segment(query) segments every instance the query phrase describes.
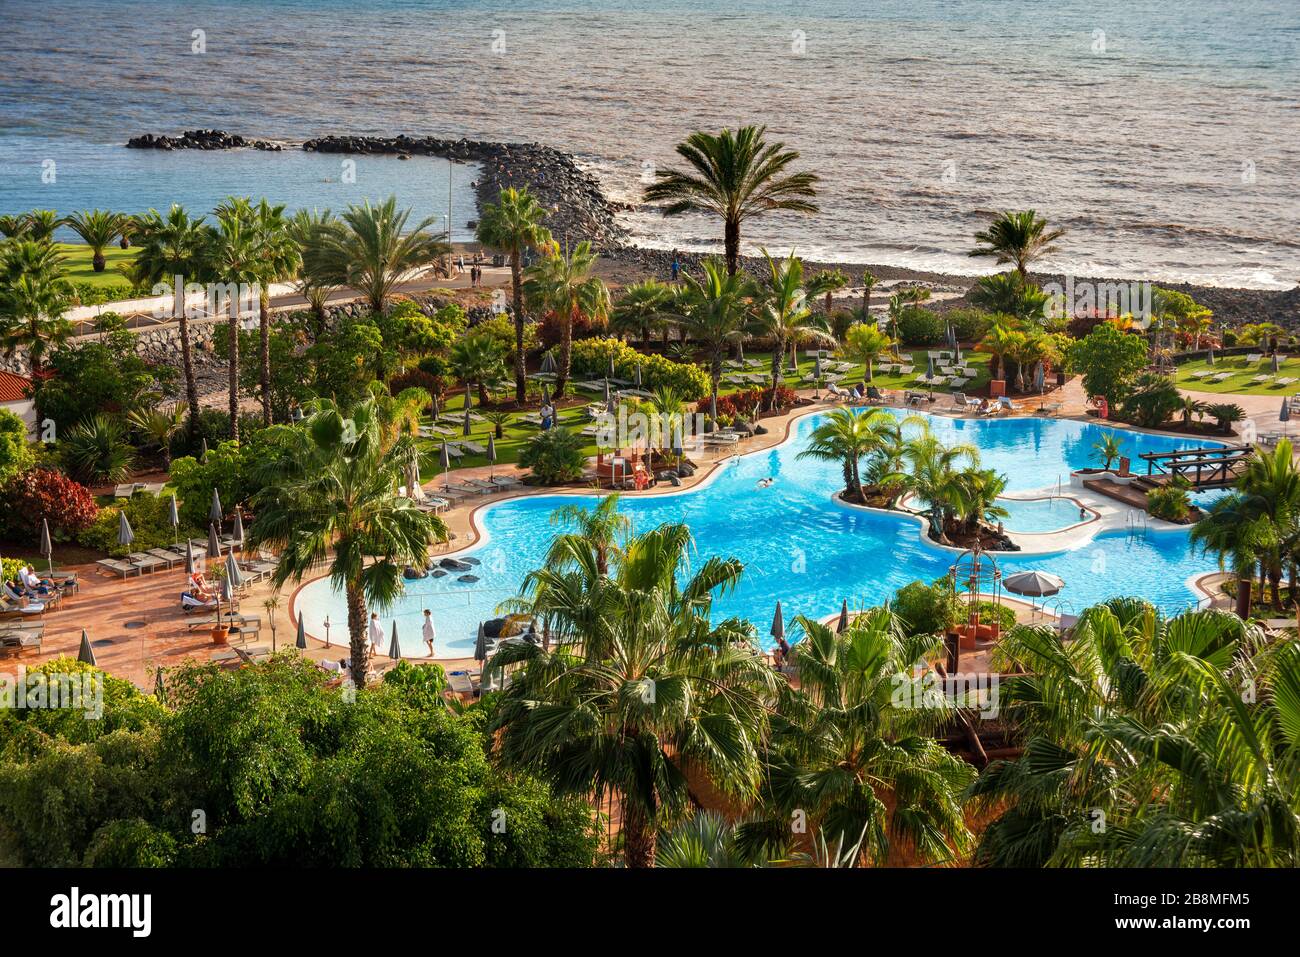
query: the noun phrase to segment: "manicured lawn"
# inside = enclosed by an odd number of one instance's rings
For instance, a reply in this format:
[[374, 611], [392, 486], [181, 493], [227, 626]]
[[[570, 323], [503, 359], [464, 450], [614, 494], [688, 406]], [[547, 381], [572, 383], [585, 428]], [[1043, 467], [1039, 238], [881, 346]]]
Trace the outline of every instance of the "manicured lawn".
[[[440, 407], [443, 414], [455, 417], [442, 419], [438, 424], [453, 433], [444, 437], [449, 444], [468, 440], [485, 446], [494, 428], [491, 422], [471, 422], [471, 436], [463, 436], [462, 431], [464, 395], [463, 390], [448, 395]], [[504, 437], [496, 441], [497, 465], [508, 466], [517, 462], [522, 448], [539, 430], [537, 426], [521, 421], [522, 415], [514, 414], [504, 429]], [[914, 372], [908, 375], [887, 375], [876, 373], [872, 384], [882, 389], [924, 388], [915, 384], [915, 379], [926, 372], [927, 349], [912, 352]], [[764, 365], [751, 367], [753, 374], [764, 375], [764, 384], [754, 383], [739, 384], [726, 382], [726, 375], [732, 370], [724, 370], [724, 381], [719, 394], [725, 395], [766, 386], [770, 372], [770, 353], [747, 352], [746, 359], [761, 360]], [[975, 369], [977, 374], [962, 390], [968, 393], [984, 388], [990, 378], [989, 355], [967, 351], [965, 355], [967, 365]], [[577, 431], [593, 423], [586, 415], [585, 404], [559, 410], [560, 424]], [[788, 370], [784, 377], [786, 384], [799, 389], [810, 388], [802, 379], [813, 374], [815, 363], [800, 350], [799, 375], [794, 377]], [[427, 481], [442, 473], [438, 460], [442, 438], [420, 442], [431, 452], [430, 462], [422, 472], [422, 479]], [[488, 465], [486, 456], [467, 454], [451, 462], [453, 468]], [[840, 376], [841, 387], [850, 388], [865, 378], [860, 364]], [[579, 391], [573, 393], [593, 403], [601, 401], [603, 394]], [[597, 455], [596, 443], [591, 439], [584, 449], [588, 456]], [[530, 380], [530, 400], [536, 412], [536, 384]], [[936, 395], [946, 395], [951, 390], [946, 385], [934, 387]], [[480, 412], [476, 398], [472, 408]], [[823, 360], [824, 366], [837, 360]]]
[[132, 262], [139, 251], [136, 247], [125, 250], [114, 244], [105, 250], [106, 264], [104, 272], [93, 272], [92, 255], [90, 248], [84, 244], [60, 243], [56, 246], [66, 259], [65, 267], [69, 280], [75, 283], [85, 282], [100, 286], [122, 285], [125, 289], [128, 284], [118, 267]]
[[[1176, 383], [1181, 388], [1211, 393], [1261, 395], [1282, 395], [1300, 392], [1300, 356], [1286, 357], [1281, 361], [1279, 374], [1274, 375], [1271, 358], [1266, 357], [1261, 361], [1249, 364], [1245, 356], [1218, 357], [1212, 367], [1204, 360], [1191, 361], [1177, 367]], [[1220, 382], [1209, 382], [1210, 375], [1196, 375], [1199, 373], [1221, 374], [1230, 373], [1229, 377]], [[1260, 376], [1267, 377], [1257, 382], [1252, 380]], [[1284, 382], [1288, 377], [1294, 381]]]

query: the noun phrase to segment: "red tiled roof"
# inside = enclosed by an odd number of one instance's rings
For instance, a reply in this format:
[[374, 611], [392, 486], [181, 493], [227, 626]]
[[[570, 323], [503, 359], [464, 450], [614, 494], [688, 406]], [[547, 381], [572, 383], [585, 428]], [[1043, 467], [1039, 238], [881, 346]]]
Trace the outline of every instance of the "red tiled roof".
[[0, 403], [18, 402], [28, 398], [28, 393], [32, 383], [30, 379], [0, 369]]

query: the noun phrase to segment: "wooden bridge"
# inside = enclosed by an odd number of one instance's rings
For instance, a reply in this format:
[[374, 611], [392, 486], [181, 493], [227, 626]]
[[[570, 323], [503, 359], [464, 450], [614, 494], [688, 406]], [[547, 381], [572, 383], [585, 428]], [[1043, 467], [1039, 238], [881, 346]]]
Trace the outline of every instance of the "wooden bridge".
[[1252, 445], [1233, 445], [1188, 449], [1174, 452], [1144, 453], [1138, 456], [1147, 463], [1147, 480], [1149, 484], [1165, 484], [1177, 478], [1183, 479], [1196, 489], [1224, 488], [1233, 485], [1254, 453]]

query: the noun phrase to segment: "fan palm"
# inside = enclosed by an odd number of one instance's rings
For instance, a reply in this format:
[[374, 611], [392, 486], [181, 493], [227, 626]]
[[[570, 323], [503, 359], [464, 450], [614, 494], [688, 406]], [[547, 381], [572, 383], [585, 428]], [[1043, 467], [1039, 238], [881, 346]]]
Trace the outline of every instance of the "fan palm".
[[1122, 456], [1123, 443], [1121, 438], [1113, 433], [1105, 433], [1092, 447], [1094, 456], [1103, 463], [1103, 470], [1109, 470], [1112, 464]]
[[202, 217], [192, 219], [181, 205], [172, 204], [165, 219], [154, 208], [136, 219], [133, 234], [139, 248], [132, 264], [133, 278], [138, 284], [149, 285], [165, 283], [173, 288], [173, 312], [178, 324], [191, 442], [197, 437], [197, 416], [200, 408], [193, 358], [188, 315], [184, 303], [184, 278], [201, 276], [206, 269], [211, 234]]
[[878, 608], [857, 616], [843, 634], [802, 615], [794, 621], [805, 637], [797, 643], [801, 686], [783, 688], [766, 755], [767, 781], [763, 797], [771, 818], [766, 834], [775, 838], [801, 810], [827, 840], [855, 844], [869, 863], [884, 864], [898, 842], [910, 847], [924, 862], [945, 863], [966, 850], [972, 839], [963, 819], [962, 796], [974, 777], [974, 769], [942, 747], [932, 736], [960, 703], [926, 688], [917, 664], [942, 655], [942, 641], [930, 635], [906, 636], [899, 620], [888, 609]]
[[993, 523], [1006, 518], [1010, 514], [1007, 509], [996, 502], [998, 498], [1007, 488], [1007, 477], [990, 469], [970, 468], [958, 472], [954, 478], [953, 489], [954, 512], [963, 525], [963, 531], [969, 534], [976, 532], [981, 522]]
[[447, 243], [428, 231], [435, 221], [433, 216], [420, 221], [407, 230], [411, 209], [398, 210], [394, 196], [373, 206], [368, 199], [361, 205], [352, 204], [340, 215], [337, 227], [310, 231], [308, 244], [302, 255], [303, 269], [311, 282], [320, 285], [350, 288], [360, 292], [373, 312], [382, 312], [395, 287], [403, 278], [436, 262], [451, 251]]
[[19, 347], [27, 349], [29, 365], [35, 378], [42, 372], [45, 354], [72, 336], [72, 326], [64, 317], [74, 291], [65, 274], [65, 259], [52, 244], [24, 238], [6, 243], [0, 248], [0, 345], [11, 357]]
[[146, 442], [157, 447], [162, 456], [164, 470], [170, 469], [171, 459], [171, 440], [185, 424], [187, 408], [185, 402], [176, 402], [170, 408], [156, 407], [134, 409], [127, 413], [127, 420]]
[[402, 593], [402, 570], [410, 564], [421, 568], [428, 562], [428, 544], [447, 538], [446, 529], [439, 518], [419, 510], [409, 498], [396, 494], [412, 469], [419, 469], [420, 455], [413, 439], [405, 434], [383, 449], [380, 418], [372, 398], [346, 412], [327, 400], [317, 400], [300, 426], [273, 426], [269, 443], [275, 454], [258, 468], [262, 489], [253, 499], [255, 519], [248, 533], [248, 548], [267, 546], [281, 554], [272, 579], [277, 590], [290, 581], [297, 582], [328, 562], [331, 583], [346, 594], [351, 673], [356, 684], [365, 685], [368, 668], [367, 608], [388, 606]]
[[1020, 760], [991, 763], [970, 791], [979, 803], [1003, 809], [982, 835], [976, 860], [996, 866], [1225, 867], [1296, 866], [1300, 861], [1300, 649], [1293, 641], [1266, 647], [1257, 629], [1226, 611], [1193, 611], [1166, 620], [1145, 601], [1120, 599], [1085, 610], [1067, 642], [1054, 628], [1019, 626], [1002, 638], [998, 653], [1004, 677], [1000, 687], [1001, 710], [1030, 735]]
[[522, 405], [526, 399], [526, 372], [524, 342], [523, 259], [526, 252], [539, 250], [552, 245], [551, 232], [542, 224], [548, 212], [527, 189], [508, 188], [500, 191], [496, 202], [483, 204], [476, 232], [477, 239], [485, 246], [509, 257], [512, 277], [513, 317], [516, 338], [515, 347], [515, 379], [516, 401]]
[[1004, 211], [997, 216], [986, 230], [975, 233], [975, 239], [980, 245], [968, 254], [973, 257], [995, 257], [997, 264], [1011, 263], [1022, 280], [1026, 278], [1030, 264], [1041, 258], [1058, 250], [1054, 243], [1066, 233], [1064, 229], [1048, 230], [1046, 221], [1032, 209], [1023, 211]]
[[554, 392], [555, 398], [563, 398], [570, 374], [572, 359], [572, 335], [575, 322], [582, 317], [597, 323], [607, 320], [610, 310], [609, 292], [603, 281], [591, 274], [598, 257], [589, 242], [582, 241], [571, 250], [553, 250], [528, 270], [523, 289], [530, 302], [555, 316], [560, 328], [560, 358]]
[[551, 512], [550, 521], [553, 526], [572, 526], [575, 530], [555, 537], [545, 559], [545, 565], [553, 567], [564, 567], [570, 564], [580, 564], [588, 554], [594, 556], [597, 573], [602, 576], [608, 576], [610, 557], [621, 558], [621, 542], [631, 530], [630, 518], [618, 511], [618, 494], [611, 494], [601, 498], [597, 505], [591, 509], [578, 505], [565, 505]]
[[846, 336], [842, 351], [846, 358], [855, 363], [861, 363], [865, 366], [867, 382], [873, 382], [873, 366], [879, 357], [892, 351], [898, 344], [872, 322], [858, 323], [850, 328]]
[[809, 200], [816, 195], [816, 174], [787, 171], [800, 155], [780, 142], [767, 144], [764, 126], [744, 126], [734, 133], [726, 128], [716, 135], [697, 131], [676, 147], [676, 152], [689, 164], [691, 171], [657, 170], [656, 181], [645, 189], [646, 202], [665, 202], [664, 215], [698, 212], [712, 213], [723, 219], [726, 272], [733, 276], [738, 268], [742, 222], [771, 211], [818, 212], [818, 207]]
[[621, 801], [625, 863], [636, 868], [655, 864], [657, 831], [681, 819], [690, 807], [686, 767], [705, 775], [718, 790], [744, 799], [756, 796], [760, 779], [758, 749], [777, 682], [773, 671], [745, 641], [753, 630], [733, 619], [715, 626], [709, 618], [715, 594], [735, 587], [742, 572], [740, 561], [713, 557], [692, 569], [694, 574], [681, 581], [692, 539], [686, 525], [666, 525], [628, 540], [606, 576], [599, 573], [596, 546], [574, 549], [565, 566], [540, 568], [526, 578], [521, 596], [507, 605], [550, 620], [559, 644], [550, 652], [529, 644], [507, 646], [492, 659], [492, 666], [527, 663], [503, 694], [494, 722], [503, 762], [545, 775], [556, 792]]
[[123, 233], [127, 219], [123, 214], [106, 210], [95, 209], [88, 212], [84, 211], [75, 213], [66, 218], [66, 223], [92, 250], [92, 267], [94, 272], [103, 272], [106, 266], [104, 249]]
[[505, 373], [506, 346], [485, 330], [472, 330], [452, 345], [449, 356], [450, 365], [466, 388], [466, 408], [472, 405], [470, 388], [477, 385], [481, 405], [487, 401], [487, 389], [501, 381]]
[[656, 280], [650, 279], [627, 286], [612, 310], [610, 324], [613, 331], [625, 336], [636, 335], [642, 343], [647, 342], [652, 332], [664, 326], [665, 311], [671, 301], [672, 291], [668, 286]]
[[339, 230], [338, 221], [331, 211], [299, 209], [291, 217], [288, 224], [289, 234], [299, 249], [300, 265], [296, 283], [299, 292], [306, 301], [312, 313], [316, 326], [314, 330], [317, 340], [324, 336], [326, 318], [326, 308], [329, 297], [341, 287], [307, 269], [301, 258], [306, 255], [306, 251], [321, 242], [319, 233]]
[[796, 349], [800, 340], [813, 339], [833, 345], [835, 340], [821, 317], [814, 316], [808, 307], [802, 261], [792, 254], [784, 260], [774, 260], [764, 248], [763, 253], [767, 266], [750, 327], [753, 332], [772, 341], [770, 409], [777, 407], [777, 390], [782, 377], [782, 367], [787, 347]]
[[706, 348], [710, 363], [712, 408], [716, 418], [716, 401], [721, 380], [723, 361], [728, 347], [742, 336], [749, 320], [750, 300], [756, 291], [750, 282], [742, 276], [728, 273], [717, 259], [705, 259], [701, 265], [703, 276], [699, 280], [689, 274], [683, 274], [683, 282], [677, 288], [671, 308], [672, 318], [684, 337], [697, 341]]
[[971, 304], [992, 313], [1010, 316], [1022, 321], [1041, 320], [1051, 296], [1043, 290], [1014, 271], [1009, 271], [979, 278], [968, 294]]
[[58, 215], [56, 211], [47, 209], [33, 209], [23, 216], [26, 226], [24, 237], [40, 243], [48, 243], [52, 241], [54, 233], [64, 222]]
[[134, 453], [128, 440], [127, 431], [119, 419], [107, 415], [97, 414], [73, 426], [60, 442], [60, 453], [70, 473], [78, 479], [90, 485], [119, 483], [128, 476], [134, 464]]

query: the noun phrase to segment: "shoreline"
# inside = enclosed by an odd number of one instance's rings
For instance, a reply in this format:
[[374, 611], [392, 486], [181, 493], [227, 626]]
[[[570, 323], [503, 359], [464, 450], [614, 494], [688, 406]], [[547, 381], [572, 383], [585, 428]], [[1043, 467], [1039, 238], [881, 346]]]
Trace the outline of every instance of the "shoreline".
[[[474, 183], [478, 211], [505, 187], [527, 187], [550, 212], [545, 223], [558, 240], [571, 243], [589, 239], [601, 252], [601, 276], [619, 285], [647, 278], [668, 278], [672, 250], [638, 245], [630, 241], [630, 232], [618, 221], [619, 214], [639, 207], [611, 199], [596, 176], [584, 168], [573, 154], [538, 143], [520, 143], [400, 134], [389, 136], [324, 135], [300, 142], [278, 139], [253, 139], [219, 130], [191, 130], [178, 137], [144, 134], [128, 139], [125, 148], [173, 151], [248, 149], [273, 153], [290, 147], [312, 152], [360, 155], [430, 156], [480, 165], [482, 173]], [[1187, 293], [1211, 309], [1216, 320], [1235, 323], [1273, 321], [1293, 331], [1300, 329], [1300, 280], [1289, 289], [1277, 290], [1172, 282], [1144, 276], [1107, 276], [1075, 275], [1075, 282], [1111, 283], [1146, 282]], [[859, 287], [863, 271], [870, 271], [882, 282], [920, 283], [962, 293], [961, 297], [930, 306], [941, 310], [966, 305], [965, 294], [981, 275], [938, 272], [904, 266], [844, 260], [832, 261], [804, 259], [808, 270], [839, 269], [850, 277], [850, 288]], [[678, 257], [687, 267], [712, 254], [684, 251]], [[1039, 283], [1064, 282], [1065, 276], [1059, 273], [1033, 273]], [[881, 306], [888, 297], [883, 290], [876, 290], [872, 301]], [[754, 256], [741, 257], [746, 267], [763, 262]]]

